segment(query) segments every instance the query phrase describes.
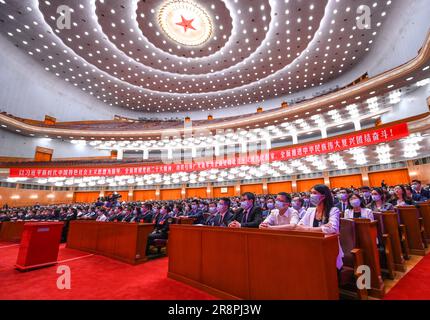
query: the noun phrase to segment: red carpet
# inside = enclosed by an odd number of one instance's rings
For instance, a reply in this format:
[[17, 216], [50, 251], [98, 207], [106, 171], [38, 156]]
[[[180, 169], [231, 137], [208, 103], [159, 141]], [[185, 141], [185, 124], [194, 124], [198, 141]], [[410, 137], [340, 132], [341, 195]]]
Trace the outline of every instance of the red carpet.
[[384, 298], [386, 300], [430, 300], [430, 254], [428, 254], [409, 272], [396, 284]]
[[68, 299], [72, 300], [79, 299], [107, 299], [120, 300], [133, 299], [156, 300], [209, 300], [215, 298], [206, 293], [176, 281], [167, 278], [168, 262], [167, 258], [156, 259], [137, 266], [130, 265], [101, 256], [94, 255], [61, 247], [58, 261], [69, 260], [58, 264], [70, 266], [71, 272], [71, 290], [59, 290], [56, 285], [57, 280], [60, 275], [56, 274], [57, 267], [55, 266], [24, 273], [15, 270], [14, 267], [19, 247], [10, 244], [0, 243], [0, 280], [1, 286], [0, 299], [8, 300], [31, 299], [41, 300], [62, 299]]

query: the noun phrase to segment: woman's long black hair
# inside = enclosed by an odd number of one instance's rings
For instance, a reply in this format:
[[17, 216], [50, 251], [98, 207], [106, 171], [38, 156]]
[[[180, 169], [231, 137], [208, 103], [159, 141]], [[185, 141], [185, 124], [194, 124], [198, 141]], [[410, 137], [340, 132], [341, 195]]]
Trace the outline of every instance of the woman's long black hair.
[[330, 212], [334, 205], [333, 197], [331, 191], [326, 185], [322, 184], [318, 184], [313, 187], [313, 189], [314, 189], [322, 195], [326, 196], [325, 197], [323, 201], [324, 207], [324, 217], [323, 224], [324, 224], [328, 223], [330, 215]]

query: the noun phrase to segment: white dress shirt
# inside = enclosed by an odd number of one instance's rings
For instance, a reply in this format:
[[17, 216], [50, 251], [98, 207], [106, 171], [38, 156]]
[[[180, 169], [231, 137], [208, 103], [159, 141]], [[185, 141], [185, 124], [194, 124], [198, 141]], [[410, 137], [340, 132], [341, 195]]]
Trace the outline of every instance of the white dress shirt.
[[100, 215], [99, 217], [97, 217], [96, 221], [103, 222], [107, 221], [107, 218], [105, 214]]
[[278, 209], [273, 209], [264, 221], [263, 223], [266, 223], [271, 226], [284, 225], [292, 224], [296, 225], [299, 221], [299, 217], [298, 212], [294, 209], [290, 207], [286, 211], [283, 215], [280, 214]]

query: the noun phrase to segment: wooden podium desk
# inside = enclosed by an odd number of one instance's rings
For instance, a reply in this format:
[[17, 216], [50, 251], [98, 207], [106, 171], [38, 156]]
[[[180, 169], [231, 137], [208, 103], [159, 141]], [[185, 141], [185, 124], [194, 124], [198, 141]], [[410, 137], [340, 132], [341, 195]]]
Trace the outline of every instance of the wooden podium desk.
[[237, 229], [217, 227], [180, 225], [170, 225], [168, 248], [169, 254], [169, 277], [193, 286], [224, 299], [271, 299], [275, 300], [294, 299], [339, 299], [336, 260], [339, 252], [338, 235], [332, 235], [326, 236], [322, 233], [297, 231], [281, 231], [250, 229]]
[[67, 246], [69, 248], [80, 250], [102, 255], [131, 264], [138, 264], [147, 261], [146, 252], [147, 241], [148, 235], [154, 230], [154, 224], [110, 222], [85, 221], [75, 220], [70, 223]]
[[0, 241], [20, 242], [24, 228], [24, 224], [30, 221], [11, 221], [9, 222], [3, 222], [1, 223], [0, 234]]

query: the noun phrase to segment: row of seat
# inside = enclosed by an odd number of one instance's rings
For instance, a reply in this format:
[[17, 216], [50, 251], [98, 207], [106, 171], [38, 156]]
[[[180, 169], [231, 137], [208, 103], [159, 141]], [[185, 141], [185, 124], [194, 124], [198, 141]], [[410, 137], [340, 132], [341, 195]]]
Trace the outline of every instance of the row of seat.
[[[341, 219], [340, 228], [340, 240], [344, 253], [344, 267], [340, 273], [339, 281], [341, 289], [354, 292], [359, 299], [365, 299], [369, 296], [380, 298], [384, 297], [385, 291], [383, 279], [394, 279], [396, 272], [406, 272], [405, 260], [409, 260], [411, 254], [425, 256], [428, 241], [430, 241], [430, 203], [421, 203], [416, 206], [407, 206], [397, 207], [396, 211], [380, 212], [374, 212], [375, 222], [367, 219]], [[371, 289], [357, 289], [356, 281], [362, 274], [361, 265], [369, 266], [371, 273]]]

